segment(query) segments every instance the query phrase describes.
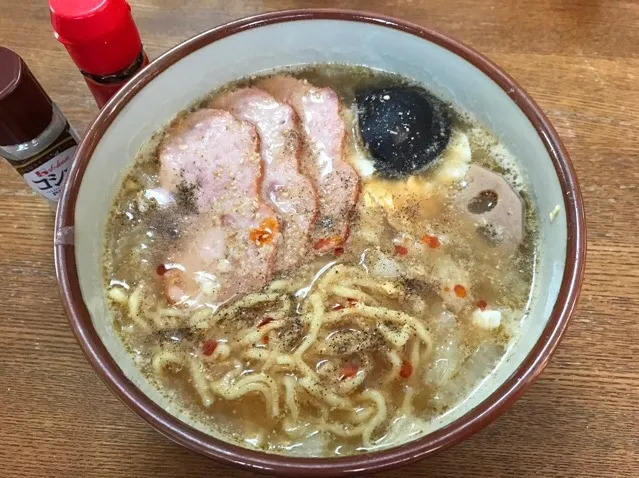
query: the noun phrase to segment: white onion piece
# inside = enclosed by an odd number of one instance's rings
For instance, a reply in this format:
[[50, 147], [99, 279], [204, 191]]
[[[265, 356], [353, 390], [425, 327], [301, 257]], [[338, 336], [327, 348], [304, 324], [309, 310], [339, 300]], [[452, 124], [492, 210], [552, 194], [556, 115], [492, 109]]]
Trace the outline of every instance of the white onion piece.
[[456, 373], [463, 362], [464, 357], [461, 351], [461, 338], [458, 330], [452, 329], [444, 338], [442, 342], [434, 348], [431, 361], [432, 364], [425, 375], [425, 380], [427, 385], [441, 386], [449, 381]]
[[304, 438], [300, 441], [284, 448], [287, 455], [299, 457], [316, 457], [323, 456], [326, 451], [326, 446], [327, 442], [323, 434], [317, 431], [313, 432], [309, 430]]
[[445, 330], [450, 330], [455, 327], [456, 323], [456, 319], [455, 315], [448, 311], [443, 310], [437, 319], [437, 325]]
[[484, 310], [476, 309], [472, 314], [471, 318], [473, 323], [477, 326], [484, 329], [491, 330], [499, 327], [501, 323], [501, 312], [497, 310], [492, 310], [488, 309]]
[[163, 189], [159, 188], [153, 188], [151, 189], [146, 189], [144, 192], [144, 198], [147, 200], [155, 200], [160, 207], [164, 207], [174, 202], [173, 196], [167, 191]]
[[350, 159], [350, 163], [356, 170], [360, 177], [364, 178], [368, 178], [372, 176], [375, 172], [375, 167], [373, 162], [362, 154], [357, 153], [352, 155]]
[[504, 352], [504, 347], [492, 341], [481, 343], [465, 365], [468, 372], [466, 378], [469, 384], [474, 383], [484, 377], [493, 369], [495, 365], [502, 356]]
[[451, 138], [449, 144], [446, 149], [442, 154], [442, 159], [440, 167], [436, 174], [437, 181], [445, 184], [449, 184], [462, 180], [468, 171], [471, 158], [471, 150], [468, 137], [463, 133], [459, 132], [455, 132]]
[[380, 255], [379, 259], [376, 262], [373, 266], [371, 272], [376, 276], [386, 278], [397, 278], [401, 276], [401, 265], [394, 260], [384, 255]]

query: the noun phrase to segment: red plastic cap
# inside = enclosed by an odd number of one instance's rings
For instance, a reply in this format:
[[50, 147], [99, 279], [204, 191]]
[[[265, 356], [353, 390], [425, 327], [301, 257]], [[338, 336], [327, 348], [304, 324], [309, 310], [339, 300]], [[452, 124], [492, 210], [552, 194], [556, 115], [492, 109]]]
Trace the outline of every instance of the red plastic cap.
[[140, 36], [131, 14], [131, 9], [126, 0], [49, 0], [51, 20], [55, 36], [65, 47], [79, 69], [92, 75], [110, 75], [125, 69], [134, 62], [142, 50], [142, 45]]

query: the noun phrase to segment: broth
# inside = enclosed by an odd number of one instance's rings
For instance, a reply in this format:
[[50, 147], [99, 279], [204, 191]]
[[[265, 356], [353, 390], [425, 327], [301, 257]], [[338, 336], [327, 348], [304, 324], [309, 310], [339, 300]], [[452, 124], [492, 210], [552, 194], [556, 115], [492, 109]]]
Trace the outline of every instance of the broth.
[[[113, 311], [113, 325], [143, 372], [161, 391], [226, 440], [273, 453], [310, 456], [347, 455], [400, 444], [419, 435], [429, 421], [460, 405], [495, 367], [517, 335], [533, 288], [536, 247], [536, 212], [514, 159], [489, 131], [450, 104], [451, 140], [432, 166], [403, 178], [386, 178], [373, 173], [369, 154], [361, 141], [353, 106], [358, 90], [383, 85], [411, 85], [405, 78], [365, 68], [337, 65], [318, 65], [286, 72], [317, 87], [331, 87], [341, 99], [340, 115], [346, 126], [344, 159], [358, 171], [361, 188], [344, 236], [322, 254], [315, 253], [317, 241], [299, 264], [270, 276], [264, 286], [217, 302], [205, 299], [209, 282], [199, 282], [204, 299], [174, 300], [167, 290], [173, 283], [166, 272], [183, 266], [172, 261], [181, 245], [192, 239], [192, 231], [214, 216], [201, 213], [201, 185], [183, 180], [171, 195], [159, 184], [162, 166], [158, 151], [177, 134], [171, 128], [224, 92], [259, 84], [263, 77], [241, 80], [216, 91], [177, 117], [167, 129], [157, 133], [140, 150], [114, 202], [108, 223], [104, 258], [105, 296]], [[499, 220], [523, 226], [504, 239]], [[481, 181], [497, 186], [468, 197], [470, 189]], [[492, 213], [495, 223], [473, 218]], [[512, 208], [497, 216], [506, 201]], [[494, 173], [507, 181], [499, 184]]]

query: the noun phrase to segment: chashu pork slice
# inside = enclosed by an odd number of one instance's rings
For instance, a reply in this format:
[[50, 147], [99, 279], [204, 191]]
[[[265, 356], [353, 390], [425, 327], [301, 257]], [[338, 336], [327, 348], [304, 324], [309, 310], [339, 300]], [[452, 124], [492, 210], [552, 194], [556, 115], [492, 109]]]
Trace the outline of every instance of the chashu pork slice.
[[309, 249], [309, 235], [317, 213], [317, 197], [313, 183], [300, 172], [300, 156], [302, 152], [301, 134], [298, 130], [298, 117], [290, 106], [279, 102], [272, 96], [263, 90], [253, 87], [249, 87], [223, 93], [214, 98], [209, 106], [227, 110], [238, 119], [247, 121], [254, 125], [260, 138], [260, 148], [264, 172], [261, 189], [261, 196], [266, 203], [274, 209], [280, 219], [282, 240], [278, 247], [275, 266], [275, 272], [285, 271], [293, 267], [304, 259]]
[[190, 214], [187, 227], [175, 248], [167, 252], [164, 277], [165, 292], [170, 303], [185, 304], [195, 307], [202, 304], [218, 304], [232, 299], [236, 296], [258, 290], [270, 279], [275, 258], [279, 224], [274, 211], [260, 200], [260, 192], [262, 172], [258, 137], [254, 126], [247, 122], [236, 119], [229, 112], [215, 109], [203, 109], [189, 114], [169, 128], [159, 148], [160, 171], [159, 178], [160, 186], [173, 194], [177, 202]]
[[312, 247], [319, 252], [326, 252], [340, 246], [347, 239], [348, 227], [360, 190], [359, 177], [354, 168], [344, 160], [345, 125], [340, 115], [340, 103], [338, 95], [333, 89], [316, 87], [306, 81], [287, 76], [278, 75], [259, 81], [257, 86], [267, 91], [279, 101], [291, 105], [300, 118], [306, 146], [302, 164], [302, 171], [312, 179], [318, 195], [319, 211], [312, 235]]

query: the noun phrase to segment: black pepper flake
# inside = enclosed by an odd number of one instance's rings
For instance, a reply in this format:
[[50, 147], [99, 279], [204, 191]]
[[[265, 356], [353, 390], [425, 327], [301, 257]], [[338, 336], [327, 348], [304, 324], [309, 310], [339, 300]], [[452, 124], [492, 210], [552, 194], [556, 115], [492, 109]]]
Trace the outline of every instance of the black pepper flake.
[[182, 182], [177, 185], [175, 197], [177, 205], [182, 208], [185, 212], [192, 213], [197, 212], [197, 191], [199, 188], [197, 184]]

